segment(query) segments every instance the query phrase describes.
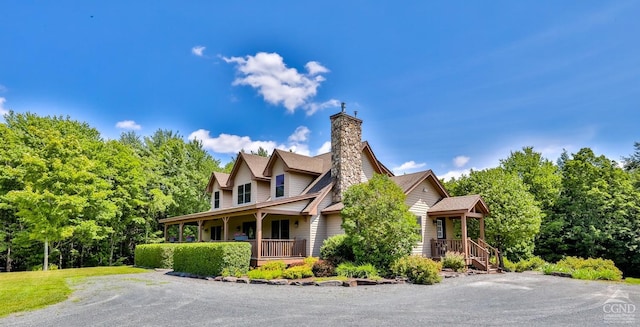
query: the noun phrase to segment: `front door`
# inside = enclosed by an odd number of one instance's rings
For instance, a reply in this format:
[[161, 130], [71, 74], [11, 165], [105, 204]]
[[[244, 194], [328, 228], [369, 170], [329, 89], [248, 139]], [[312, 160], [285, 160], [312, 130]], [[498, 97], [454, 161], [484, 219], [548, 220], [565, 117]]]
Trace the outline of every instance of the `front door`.
[[250, 221], [248, 222], [243, 222], [242, 227], [242, 231], [248, 238], [249, 239], [255, 239], [256, 235], [256, 221]]

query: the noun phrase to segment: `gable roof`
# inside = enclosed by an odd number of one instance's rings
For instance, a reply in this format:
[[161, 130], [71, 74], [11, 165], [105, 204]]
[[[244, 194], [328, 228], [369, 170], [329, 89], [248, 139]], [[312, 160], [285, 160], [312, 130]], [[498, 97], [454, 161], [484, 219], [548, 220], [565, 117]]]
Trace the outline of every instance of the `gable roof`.
[[234, 179], [240, 167], [242, 162], [245, 162], [249, 169], [252, 175], [252, 179], [267, 181], [269, 181], [269, 178], [265, 177], [263, 173], [268, 162], [269, 158], [251, 154], [240, 152], [238, 156], [231, 172], [228, 177], [226, 188], [232, 187]]
[[471, 212], [475, 209], [485, 214], [489, 213], [488, 207], [480, 195], [468, 195], [466, 196], [462, 196], [450, 197], [444, 198], [428, 209], [427, 213], [432, 215], [437, 214], [459, 212]]
[[377, 174], [384, 174], [388, 176], [394, 176], [394, 174], [385, 166], [377, 159], [371, 147], [368, 142], [369, 141], [365, 141], [361, 143], [361, 152], [364, 152], [368, 157], [369, 155], [370, 160], [373, 164]]
[[408, 174], [390, 177], [397, 185], [401, 187], [404, 193], [407, 194], [417, 187], [419, 184], [425, 180], [428, 180], [440, 194], [442, 196], [446, 198], [450, 196], [440, 181], [435, 175], [431, 169], [424, 171]]
[[[279, 149], [275, 149], [268, 161], [266, 166], [263, 172], [263, 176], [268, 177], [272, 176], [272, 170], [273, 166], [278, 159], [282, 160], [285, 167], [285, 171], [292, 171], [316, 175], [322, 174], [325, 170], [326, 165], [324, 161], [327, 157], [319, 157], [321, 156], [311, 157]], [[330, 161], [329, 166], [330, 168]]]
[[228, 182], [229, 178], [230, 175], [225, 173], [219, 172], [213, 172], [210, 177], [209, 181], [207, 185], [206, 190], [207, 193], [211, 193], [213, 190], [213, 186], [215, 181], [217, 181], [221, 188], [222, 188], [226, 187]]

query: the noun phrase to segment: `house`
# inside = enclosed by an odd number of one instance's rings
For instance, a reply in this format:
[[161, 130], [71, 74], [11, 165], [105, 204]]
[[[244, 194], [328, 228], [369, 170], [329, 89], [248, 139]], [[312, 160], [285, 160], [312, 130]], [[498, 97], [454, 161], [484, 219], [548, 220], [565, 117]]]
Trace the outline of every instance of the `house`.
[[[174, 225], [178, 226], [179, 242], [183, 241], [184, 224], [198, 225], [197, 241], [245, 241], [252, 244], [252, 265], [260, 265], [269, 260], [299, 261], [301, 257], [319, 256], [322, 243], [328, 237], [343, 233], [341, 226], [342, 194], [349, 186], [367, 181], [375, 174], [385, 174], [401, 187], [406, 195], [406, 203], [416, 218], [422, 238], [413, 250], [414, 254], [439, 259], [447, 251], [458, 251], [466, 254], [467, 262], [481, 269], [490, 270], [489, 258], [492, 251], [494, 255], [498, 252], [484, 241], [484, 218], [490, 211], [479, 195], [451, 197], [442, 184], [431, 170], [396, 176], [377, 159], [369, 143], [361, 140], [361, 120], [343, 111], [331, 116], [331, 152], [311, 157], [276, 149], [269, 158], [240, 152], [230, 174], [213, 172], [206, 189], [211, 195], [211, 210], [177, 217], [161, 219], [166, 237], [168, 228]], [[478, 219], [480, 228], [480, 237], [476, 242], [467, 237], [467, 223], [468, 219]], [[460, 221], [460, 228], [454, 229], [454, 221]], [[456, 239], [456, 232], [462, 237]]]

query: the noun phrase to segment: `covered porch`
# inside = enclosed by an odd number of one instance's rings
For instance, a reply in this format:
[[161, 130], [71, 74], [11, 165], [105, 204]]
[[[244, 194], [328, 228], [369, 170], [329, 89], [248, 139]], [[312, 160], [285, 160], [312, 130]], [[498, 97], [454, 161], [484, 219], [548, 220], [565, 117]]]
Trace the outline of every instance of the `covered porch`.
[[[292, 262], [299, 261], [308, 254], [309, 217], [301, 215], [297, 212], [293, 212], [278, 210], [254, 210], [241, 210], [234, 212], [205, 212], [184, 216], [164, 219], [160, 221], [164, 226], [164, 237], [166, 242], [247, 242], [251, 244], [251, 264], [256, 267], [270, 260], [282, 260], [286, 262]], [[186, 229], [192, 232], [185, 235]]]
[[[485, 216], [490, 213], [487, 206], [479, 195], [471, 195], [457, 197], [445, 198], [438, 202], [428, 210], [428, 216], [433, 222], [436, 227], [435, 237], [430, 240], [430, 253], [431, 257], [437, 260], [445, 256], [447, 252], [451, 251], [464, 254], [467, 265], [471, 265], [477, 269], [488, 271], [497, 270], [497, 266], [492, 263], [492, 258], [497, 258], [499, 254], [498, 250], [490, 245], [485, 240]], [[474, 240], [469, 235], [469, 220], [476, 220], [477, 224], [478, 238]], [[459, 221], [459, 235], [454, 231], [454, 227]]]

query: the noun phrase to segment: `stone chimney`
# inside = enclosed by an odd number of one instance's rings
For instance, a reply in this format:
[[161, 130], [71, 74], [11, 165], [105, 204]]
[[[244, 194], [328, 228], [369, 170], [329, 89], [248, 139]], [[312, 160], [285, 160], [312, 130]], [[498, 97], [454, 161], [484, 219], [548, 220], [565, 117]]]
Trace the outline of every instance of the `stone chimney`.
[[338, 202], [342, 201], [342, 194], [348, 187], [361, 182], [362, 161], [361, 156], [361, 128], [362, 120], [346, 114], [343, 102], [342, 112], [335, 114], [330, 117], [331, 123], [331, 140], [332, 162], [331, 174], [334, 184], [332, 198], [333, 202]]

